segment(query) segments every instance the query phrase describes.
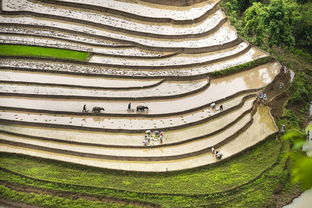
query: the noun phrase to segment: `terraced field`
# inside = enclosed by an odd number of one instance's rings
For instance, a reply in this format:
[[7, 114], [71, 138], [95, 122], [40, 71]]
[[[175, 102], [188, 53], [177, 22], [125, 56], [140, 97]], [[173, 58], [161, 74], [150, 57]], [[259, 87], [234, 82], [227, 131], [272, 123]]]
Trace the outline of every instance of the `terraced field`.
[[[240, 38], [219, 6], [219, 0], [209, 0], [184, 6], [158, 4], [153, 1], [111, 0], [2, 0], [0, 18], [0, 70], [0, 145], [1, 159], [0, 172], [5, 179], [0, 182], [1, 191], [17, 195], [22, 193], [11, 185], [28, 186], [22, 180], [29, 178], [37, 192], [47, 194], [33, 197], [47, 197], [51, 195], [62, 204], [66, 194], [60, 197], [55, 188], [49, 191], [46, 186], [49, 182], [62, 186], [67, 184], [84, 185], [69, 179], [63, 180], [57, 176], [40, 176], [24, 168], [18, 169], [11, 165], [19, 161], [30, 168], [41, 164], [37, 172], [43, 173], [45, 168], [58, 170], [57, 164], [66, 164], [62, 169], [65, 175], [70, 171], [65, 166], [83, 168], [74, 174], [84, 174], [84, 168], [91, 172], [104, 170], [103, 175], [128, 173], [130, 179], [138, 173], [142, 177], [142, 184], [152, 172], [163, 175], [162, 181], [168, 176], [175, 178], [184, 172], [200, 176], [201, 172], [213, 171], [240, 160], [241, 155], [254, 158], [266, 147], [276, 142], [266, 138], [273, 138], [278, 130], [268, 107], [257, 99], [257, 94], [275, 83], [278, 76], [283, 73], [281, 65], [267, 54]], [[116, 186], [104, 181], [97, 185], [90, 183], [87, 187], [79, 186], [80, 194], [89, 190], [88, 194], [100, 194], [103, 198], [82, 197], [85, 201], [78, 202], [88, 207], [197, 207], [209, 204], [204, 198], [191, 198], [197, 194], [206, 194], [211, 198], [214, 192], [227, 192], [262, 177], [262, 173], [274, 165], [274, 160], [278, 160], [278, 151], [273, 152], [272, 159], [247, 179], [221, 190], [199, 191], [185, 188], [173, 190], [161, 186], [158, 192], [155, 184], [150, 184], [154, 196], [149, 195], [140, 187], [130, 188], [131, 181], [123, 178], [124, 183]], [[163, 141], [156, 137], [144, 145], [145, 130], [164, 132]], [[222, 160], [215, 159], [211, 148], [217, 148], [223, 155]], [[174, 198], [183, 191], [183, 200], [178, 202], [168, 198], [171, 194]], [[75, 53], [82, 53], [85, 58], [74, 59]], [[149, 110], [137, 111], [139, 105], [147, 106]], [[104, 107], [101, 112], [93, 112], [94, 107]], [[103, 202], [92, 206], [88, 203], [99, 200]], [[132, 197], [126, 196], [125, 191], [133, 192]], [[67, 186], [63, 191], [74, 194]], [[84, 183], [93, 177], [87, 174]], [[182, 181], [177, 180], [171, 185], [175, 186]], [[39, 180], [46, 185], [35, 185]], [[210, 202], [216, 205], [218, 201], [214, 199]], [[234, 201], [235, 193], [229, 196]], [[273, 144], [281, 150], [280, 144]], [[269, 100], [276, 95], [270, 94]], [[49, 164], [56, 167], [44, 167]], [[24, 198], [23, 203], [30, 203]], [[194, 179], [201, 190], [199, 182]], [[6, 199], [11, 199], [7, 194]]]

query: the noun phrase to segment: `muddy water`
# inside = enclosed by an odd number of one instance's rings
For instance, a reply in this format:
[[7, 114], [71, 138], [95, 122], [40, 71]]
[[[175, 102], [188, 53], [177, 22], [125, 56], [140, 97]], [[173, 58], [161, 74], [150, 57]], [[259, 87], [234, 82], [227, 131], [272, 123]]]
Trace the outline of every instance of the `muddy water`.
[[[3, 6], [5, 11], [27, 11], [39, 13], [49, 15], [53, 15], [88, 21], [113, 27], [120, 28], [128, 30], [134, 30], [138, 32], [144, 32], [158, 34], [171, 35], [175, 35], [196, 34], [210, 30], [217, 26], [220, 21], [225, 18], [225, 15], [219, 10], [204, 20], [196, 24], [192, 24], [186, 25], [182, 27], [177, 27], [171, 24], [151, 23], [139, 21], [122, 17], [106, 14], [99, 12], [88, 10], [79, 9], [71, 7], [57, 6], [52, 6], [48, 4], [43, 4], [39, 2], [35, 2], [26, 0], [3, 0]], [[175, 11], [166, 11], [170, 13], [175, 13]]]
[[140, 87], [144, 87], [148, 86], [153, 85], [160, 82], [160, 79], [123, 79], [98, 77], [94, 77], [78, 75], [72, 75], [49, 73], [36, 72], [18, 71], [12, 71], [8, 69], [1, 69], [0, 74], [0, 80], [7, 81], [15, 81], [30, 82], [58, 84], [72, 85], [83, 86], [102, 87], [113, 88], [121, 88]]
[[[79, 145], [69, 144], [57, 142], [53, 142], [16, 136], [11, 136], [6, 134], [0, 133], [1, 139], [18, 142], [48, 147], [65, 150], [87, 153], [100, 154], [119, 156], [142, 157], [170, 156], [184, 154], [202, 150], [209, 147], [213, 146], [228, 137], [232, 135], [240, 129], [251, 119], [251, 115], [249, 113], [233, 126], [215, 135], [191, 142], [184, 144], [166, 147], [162, 147], [150, 149], [148, 148], [144, 149], [138, 148], [120, 148], [98, 147], [94, 147], [86, 145]], [[158, 145], [160, 141], [152, 141], [153, 145]]]
[[[52, 158], [58, 160], [67, 161], [75, 163], [83, 164], [91, 166], [107, 168], [114, 169], [126, 170], [143, 171], [152, 171], [159, 172], [176, 170], [187, 169], [209, 164], [216, 162], [216, 160], [212, 157], [211, 153], [207, 153], [197, 156], [182, 159], [166, 161], [138, 162], [140, 161], [116, 161], [100, 159], [89, 159], [73, 156], [69, 156], [61, 154], [50, 153], [42, 151], [36, 151], [24, 148], [13, 147], [9, 145], [0, 145], [0, 150], [4, 152], [11, 152], [22, 153], [35, 156], [47, 158]], [[271, 118], [268, 113], [268, 109], [264, 107], [260, 107], [258, 112], [255, 115], [255, 120], [254, 124], [248, 130], [233, 141], [225, 145], [221, 148], [221, 152], [224, 153], [224, 157], [228, 157], [251, 146], [264, 139], [270, 134], [276, 131], [276, 129]], [[257, 123], [261, 120], [266, 120], [265, 124]]]
[[53, 22], [47, 19], [42, 18], [22, 17], [24, 18], [14, 17], [15, 18], [9, 17], [1, 16], [2, 22], [5, 23], [12, 23], [25, 24], [36, 25], [49, 26], [73, 31], [77, 31], [82, 32], [86, 34], [93, 34], [106, 37], [120, 40], [124, 40], [134, 42], [143, 45], [152, 47], [175, 48], [199, 48], [213, 46], [227, 43], [232, 41], [236, 39], [237, 37], [236, 31], [227, 23], [222, 26], [219, 30], [212, 34], [202, 38], [185, 39], [160, 39], [144, 37], [121, 33], [118, 32], [95, 28], [83, 25], [75, 24], [67, 22], [61, 21], [57, 21], [53, 20]]
[[253, 125], [246, 131], [239, 136], [238, 138], [233, 141], [228, 143], [221, 148], [221, 152], [223, 153], [225, 157], [227, 157], [242, 150], [243, 149], [247, 148], [250, 146], [254, 145], [262, 140], [263, 140], [269, 135], [279, 130], [276, 127], [272, 118], [269, 112], [269, 108], [262, 106], [263, 107], [258, 107], [258, 110], [256, 115], [255, 113]]
[[311, 207], [312, 199], [312, 188], [302, 193], [299, 197], [294, 199], [290, 204], [283, 207], [284, 208], [306, 208]]
[[82, 98], [86, 96], [90, 97], [107, 97], [118, 98], [122, 97], [131, 98], [139, 98], [160, 97], [166, 96], [168, 97], [176, 95], [182, 95], [186, 93], [190, 93], [196, 90], [201, 89], [210, 82], [206, 79], [201, 80], [187, 81], [168, 81], [164, 82], [159, 85], [150, 88], [136, 89], [129, 90], [129, 89], [112, 90], [108, 89], [89, 89], [79, 88], [79, 86], [64, 87], [50, 86], [41, 86], [30, 84], [21, 84], [3, 83], [0, 87], [0, 92], [11, 93], [29, 94], [42, 95], [50, 95], [54, 96], [58, 95], [65, 96], [79, 96]]
[[[93, 131], [92, 133], [92, 137], [90, 137], [90, 132], [86, 131], [70, 130], [62, 129], [58, 128], [58, 131], [44, 127], [41, 128], [37, 127], [23, 127], [7, 126], [1, 125], [1, 129], [9, 131], [43, 137], [49, 137], [57, 139], [81, 142], [86, 143], [106, 144], [117, 145], [142, 145], [143, 133], [115, 133], [103, 132], [101, 133]], [[188, 139], [206, 135], [219, 129], [224, 127], [232, 122], [244, 112], [251, 108], [253, 99], [249, 99], [242, 108], [218, 117], [205, 123], [177, 130], [167, 131], [165, 133], [165, 143], [173, 143], [188, 140]], [[26, 114], [22, 118], [23, 114], [11, 114], [10, 118], [12, 119], [26, 121], [33, 118], [32, 116]], [[48, 119], [44, 116], [40, 117], [40, 113], [39, 116], [35, 117], [33, 122], [50, 123], [57, 123], [57, 120]], [[121, 122], [109, 125], [113, 128], [118, 128], [118, 125], [122, 125], [119, 129], [124, 129], [130, 125], [126, 126]], [[68, 123], [66, 125], [73, 125], [76, 119], [70, 118], [65, 118]], [[133, 123], [138, 122], [139, 126], [138, 128], [146, 129], [143, 123], [135, 119]], [[173, 123], [176, 120], [168, 118], [171, 126], [178, 125]], [[8, 115], [1, 111], [1, 117], [7, 119], [8, 119]], [[160, 123], [166, 124], [161, 120], [152, 124], [157, 126]], [[82, 120], [78, 121], [84, 125], [92, 125], [85, 123]], [[100, 120], [99, 118], [98, 122], [103, 122], [106, 120]], [[129, 120], [127, 123], [133, 124]], [[145, 120], [146, 123], [151, 121]]]
[[217, 59], [222, 57], [226, 57], [240, 52], [248, 47], [247, 43], [244, 42], [234, 47], [216, 52], [208, 53], [202, 53], [194, 55], [186, 54], [182, 54], [171, 57], [159, 59], [123, 59], [98, 55], [94, 55], [90, 58], [89, 62], [94, 63], [100, 63], [121, 65], [144, 66], [174, 66], [205, 62]]
[[107, 1], [97, 0], [60, 0], [67, 2], [73, 2], [92, 5], [102, 7], [111, 8], [117, 10], [142, 16], [157, 18], [171, 18], [177, 20], [195, 19], [201, 16], [211, 9], [219, 0], [214, 0], [208, 1], [190, 6], [179, 7], [175, 6], [170, 6], [166, 5], [166, 6], [155, 4], [143, 2], [124, 1], [114, 0]]
[[[4, 140], [18, 142], [35, 145], [65, 150], [78, 152], [118, 156], [141, 157], [147, 157], [168, 156], [184, 154], [202, 150], [209, 147], [213, 146], [228, 137], [232, 135], [240, 129], [251, 119], [251, 115], [247, 115], [232, 127], [228, 128], [224, 131], [218, 134], [196, 141], [184, 144], [166, 147], [155, 148], [151, 149], [147, 148], [146, 149], [138, 148], [117, 148], [101, 147], [97, 147], [85, 145], [81, 145], [69, 144], [58, 142], [53, 142], [42, 140], [26, 138], [4, 134], [0, 132], [0, 137]], [[155, 145], [159, 144], [159, 141], [151, 141]]]
[[[280, 65], [277, 63], [272, 63], [263, 65], [247, 71], [239, 73], [223, 78], [212, 80], [209, 88], [195, 94], [195, 93], [189, 96], [167, 100], [131, 101], [133, 107], [140, 105], [147, 105], [150, 109], [147, 113], [154, 114], [159, 114], [179, 112], [195, 108], [226, 97], [234, 94], [243, 90], [259, 88], [263, 87], [270, 83], [279, 72]], [[1, 96], [0, 101], [2, 106], [20, 107], [24, 108], [52, 110], [59, 111], [71, 111], [78, 112], [82, 110], [82, 106], [86, 104], [89, 110], [94, 106], [101, 106], [105, 108], [106, 113], [125, 113], [129, 101], [115, 101], [93, 100], [71, 100], [59, 99], [55, 100], [51, 99], [22, 98], [16, 97], [9, 97]]]
[[[12, 33], [22, 35], [37, 35], [45, 37], [51, 37], [60, 38], [66, 40], [72, 40], [81, 42], [87, 44], [92, 50], [94, 52], [102, 54], [107, 54], [125, 56], [136, 56], [141, 57], [139, 56], [152, 57], [163, 57], [161, 56], [172, 54], [168, 52], [154, 51], [149, 51], [133, 47], [109, 47], [112, 46], [129, 46], [129, 44], [123, 44], [103, 39], [98, 39], [90, 37], [87, 37], [83, 35], [75, 33], [75, 35], [71, 34], [72, 33], [63, 32], [41, 28], [34, 28], [28, 27], [26, 28], [21, 25], [19, 27], [9, 26], [6, 25], [6, 27], [0, 26], [0, 31], [4, 33]], [[94, 44], [103, 46], [94, 46]], [[93, 44], [92, 48], [90, 44]]]
[[18, 59], [7, 58], [1, 61], [0, 62], [1, 67], [28, 68], [48, 71], [73, 72], [83, 74], [93, 74], [112, 75], [138, 77], [153, 77], [158, 76], [165, 77], [169, 76], [170, 77], [174, 76], [183, 77], [206, 74], [212, 72], [222, 70], [234, 66], [248, 62], [268, 55], [254, 48], [251, 48], [246, 52], [237, 57], [228, 59], [210, 64], [203, 65], [199, 66], [195, 66], [183, 69], [178, 68], [160, 69], [162, 70], [155, 69], [151, 70], [146, 65], [146, 69], [141, 70], [137, 69], [120, 68], [116, 68], [112, 65], [108, 67], [104, 66], [85, 65], [70, 63], [55, 62], [43, 61], [28, 59], [27, 61]]
[[[35, 122], [51, 124], [60, 124], [74, 126], [80, 126], [97, 128], [114, 129], [142, 130], [149, 129], [158, 129], [162, 128], [175, 127], [188, 124], [194, 123], [218, 114], [220, 112], [218, 104], [215, 110], [208, 107], [200, 110], [168, 117], [154, 118], [135, 117], [131, 118], [127, 117], [112, 117], [107, 115], [102, 117], [100, 116], [82, 116], [66, 115], [42, 114], [19, 111], [20, 112], [8, 111], [3, 110], [0, 114], [0, 117], [4, 119], [10, 119], [22, 121]], [[238, 105], [246, 94], [229, 100], [222, 103], [225, 109], [229, 109], [233, 107]]]
[[[121, 44], [113, 41], [102, 39], [104, 38], [87, 37], [87, 36], [75, 33], [70, 33], [62, 31], [51, 30], [44, 28], [29, 27], [24, 27], [22, 23], [17, 26], [11, 25], [0, 26], [0, 31], [4, 33], [8, 33], [28, 35], [37, 35], [45, 37], [51, 37], [60, 38], [66, 40], [71, 40], [81, 42], [87, 44], [95, 44], [105, 46], [129, 46], [129, 44]], [[9, 20], [14, 21], [15, 19], [16, 18], [12, 18]], [[1, 19], [2, 21], [2, 16]], [[20, 20], [22, 19], [21, 17]]]
[[[127, 56], [135, 56], [139, 58], [144, 57], [150, 57], [161, 58], [162, 56], [171, 55], [175, 53], [173, 52], [169, 52], [153, 51], [149, 51], [137, 48], [111, 48], [97, 47], [93, 47], [93, 52], [102, 54], [117, 55], [122, 56], [126, 56], [123, 58], [127, 58]], [[91, 59], [93, 57], [92, 55]]]

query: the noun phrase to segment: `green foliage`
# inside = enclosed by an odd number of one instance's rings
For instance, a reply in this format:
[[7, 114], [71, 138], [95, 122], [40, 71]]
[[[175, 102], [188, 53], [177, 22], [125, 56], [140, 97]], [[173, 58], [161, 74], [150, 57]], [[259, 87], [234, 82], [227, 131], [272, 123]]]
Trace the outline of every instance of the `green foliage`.
[[301, 5], [300, 11], [301, 17], [302, 17], [300, 21], [296, 26], [294, 33], [297, 41], [296, 40], [297, 45], [304, 48], [309, 48], [310, 46], [310, 54], [312, 51], [311, 52], [312, 42], [312, 2], [310, 1], [311, 2], [305, 1], [307, 2], [302, 2], [306, 4]]
[[301, 150], [302, 146], [305, 142], [305, 134], [304, 134], [301, 132], [297, 130], [290, 130], [286, 132], [282, 137], [282, 139], [286, 140], [290, 140], [293, 144], [293, 149], [297, 151], [300, 150]]
[[290, 152], [290, 158], [292, 159], [291, 168], [292, 181], [295, 183], [299, 183], [303, 189], [307, 189], [312, 187], [312, 158], [308, 157], [305, 153], [301, 151], [302, 149], [303, 144], [306, 142], [304, 133], [297, 130], [291, 130], [293, 131], [288, 131], [282, 138], [286, 140], [290, 140], [292, 143], [292, 152]]
[[107, 203], [99, 201], [93, 201], [81, 198], [74, 200], [69, 198], [59, 197], [51, 195], [41, 194], [30, 193], [20, 192], [13, 190], [2, 185], [0, 185], [0, 197], [3, 199], [14, 201], [22, 202], [22, 203], [34, 205], [48, 207], [56, 207], [54, 208], [63, 207], [68, 207], [82, 208], [86, 207], [91, 208], [101, 208], [105, 207], [116, 208], [133, 208], [138, 206], [136, 206], [119, 204], [115, 203]]
[[256, 36], [256, 44], [263, 44], [266, 39], [270, 47], [274, 46], [282, 46], [280, 45], [292, 46], [296, 43], [292, 32], [295, 24], [299, 21], [301, 17], [299, 13], [299, 8], [297, 4], [293, 2], [286, 0], [272, 0], [269, 4], [253, 3], [253, 5], [247, 9], [244, 15], [243, 19], [244, 31], [248, 35]]
[[245, 13], [244, 14], [243, 23], [244, 27], [244, 31], [246, 35], [255, 37], [254, 41], [256, 45], [260, 45], [264, 43], [263, 42], [265, 36], [266, 28], [264, 25], [264, 20], [265, 12], [266, 12], [262, 3], [253, 3], [251, 7], [247, 9]]
[[70, 50], [53, 48], [39, 47], [35, 46], [13, 45], [6, 45], [0, 44], [0, 55], [3, 56], [16, 56], [39, 57], [48, 58], [59, 59], [70, 60], [85, 61], [89, 58], [89, 53], [85, 52], [81, 52]]
[[231, 14], [237, 17], [243, 13], [246, 9], [252, 5], [252, 3], [259, 1], [257, 0], [227, 0], [224, 2], [226, 2], [225, 4], [227, 11], [231, 12]]
[[267, 63], [274, 62], [275, 60], [274, 58], [269, 56], [270, 57], [264, 57], [239, 65], [228, 68], [223, 70], [217, 71], [208, 74], [211, 75], [213, 77], [220, 77], [232, 74], [246, 70], [251, 69], [253, 68]]
[[294, 183], [299, 183], [303, 189], [307, 189], [312, 187], [312, 179], [311, 181], [312, 175], [312, 158], [307, 156], [304, 154], [297, 153], [293, 153], [291, 156], [291, 157], [293, 161], [291, 169], [292, 179]]
[[295, 79], [291, 88], [291, 94], [292, 96], [288, 103], [291, 105], [302, 105], [303, 103], [307, 103], [306, 104], [304, 107], [306, 112], [308, 109], [308, 103], [309, 103], [312, 96], [312, 86], [308, 77], [304, 72], [299, 72], [295, 75]]
[[209, 166], [187, 171], [167, 173], [146, 173], [126, 172], [114, 171], [92, 168], [86, 168], [83, 166], [71, 165], [67, 163], [55, 162], [47, 160], [37, 159], [27, 157], [8, 155], [1, 155], [0, 162], [0, 167], [8, 169], [18, 173], [36, 178], [54, 182], [115, 189], [146, 193], [159, 193], [182, 194], [207, 194], [222, 191], [233, 188], [249, 181], [256, 177], [263, 171], [274, 163], [279, 153], [278, 149], [280, 147], [276, 141], [271, 141], [264, 144], [245, 155], [217, 164], [213, 167]]
[[[270, 198], [272, 193], [275, 188], [283, 179], [285, 174], [283, 170], [286, 158], [281, 156], [280, 151], [285, 152], [288, 148], [286, 144], [281, 145], [280, 141], [278, 141], [272, 138], [261, 144], [253, 150], [243, 154], [233, 159], [237, 162], [231, 163], [225, 162], [217, 165], [216, 167], [223, 166], [230, 166], [231, 171], [244, 175], [245, 179], [245, 183], [240, 186], [237, 184], [232, 191], [215, 192], [208, 194], [197, 196], [191, 196], [196, 193], [189, 192], [189, 195], [171, 195], [159, 193], [158, 194], [140, 193], [119, 190], [115, 190], [107, 188], [100, 188], [97, 186], [109, 186], [104, 182], [100, 183], [99, 181], [96, 183], [97, 187], [88, 187], [66, 184], [67, 183], [45, 182], [41, 181], [0, 170], [0, 177], [2, 180], [9, 181], [16, 183], [48, 189], [81, 193], [85, 193], [99, 195], [103, 195], [116, 198], [150, 202], [165, 207], [227, 207], [262, 208], [264, 203]], [[247, 176], [251, 173], [239, 171], [241, 165], [246, 165], [246, 171], [254, 166], [258, 166], [256, 171], [260, 171], [261, 163], [266, 163], [269, 158], [271, 164], [259, 175], [251, 181]], [[223, 180], [228, 177], [232, 177], [232, 181], [236, 180], [235, 176], [228, 175], [228, 171], [224, 170], [215, 177], [222, 181], [210, 180], [211, 185], [222, 185]], [[98, 170], [93, 168], [85, 168], [77, 172], [72, 174], [72, 177], [87, 177], [88, 173]], [[187, 171], [184, 179], [191, 187], [193, 184], [191, 172], [200, 172], [202, 169], [197, 170]], [[176, 175], [179, 173], [172, 173], [162, 177], [155, 183], [158, 183], [170, 176]], [[20, 163], [27, 167], [28, 163], [24, 164], [23, 157], [16, 156], [16, 159], [20, 159]], [[9, 156], [14, 159], [13, 154], [1, 154], [1, 158]], [[203, 177], [197, 183], [202, 183], [210, 178]], [[130, 182], [131, 180], [127, 172], [121, 172], [120, 175], [126, 175]], [[109, 172], [104, 172], [100, 176], [105, 177]], [[153, 178], [153, 174], [143, 173], [143, 177], [145, 174]], [[60, 178], [55, 178], [51, 175], [51, 180], [62, 179]], [[64, 178], [67, 173], [66, 169], [71, 167], [65, 167]], [[247, 157], [250, 153], [254, 156], [249, 159]], [[45, 163], [39, 162], [37, 166], [41, 166]], [[66, 207], [79, 207], [74, 205], [70, 205]], [[52, 161], [42, 160], [49, 164]], [[176, 180], [177, 184], [184, 180]], [[114, 171], [117, 176], [120, 171]], [[214, 166], [211, 170], [215, 168]]]

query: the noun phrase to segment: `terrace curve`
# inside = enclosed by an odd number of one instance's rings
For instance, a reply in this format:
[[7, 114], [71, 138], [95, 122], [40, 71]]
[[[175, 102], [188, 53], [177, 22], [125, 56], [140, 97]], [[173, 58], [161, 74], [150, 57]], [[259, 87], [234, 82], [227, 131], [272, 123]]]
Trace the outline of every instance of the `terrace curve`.
[[[0, 40], [1, 44], [30, 45], [46, 49], [53, 48], [87, 52], [89, 59], [79, 61], [63, 60], [62, 58], [21, 55], [0, 55], [0, 151], [34, 156], [104, 168], [132, 171], [153, 172], [175, 171], [203, 166], [219, 162], [211, 154], [211, 147], [221, 148], [225, 159], [231, 157], [276, 133], [277, 128], [267, 107], [260, 106], [256, 98], [256, 94], [273, 83], [281, 71], [281, 65], [276, 61], [255, 65], [249, 64], [270, 55], [241, 40], [218, 5], [219, 0], [205, 1], [186, 1], [180, 5], [172, 5], [172, 1], [166, 2], [171, 6], [163, 6], [163, 0], [158, 4], [154, 0], [131, 2], [114, 0], [110, 1], [88, 0], [2, 0], [2, 7], [0, 25]], [[165, 131], [164, 141], [154, 140], [145, 148], [142, 143], [146, 129]], [[127, 111], [127, 106], [130, 102], [134, 108], [139, 105], [149, 106], [149, 111], [141, 112]], [[236, 73], [222, 77], [212, 77], [208, 75], [235, 69], [241, 67]], [[104, 105], [105, 111], [100, 113], [90, 113], [91, 108]], [[86, 103], [89, 112], [80, 112]], [[216, 103], [217, 108], [210, 108], [211, 103]], [[242, 68], [245, 64], [251, 67]], [[221, 104], [225, 110], [219, 109]]]

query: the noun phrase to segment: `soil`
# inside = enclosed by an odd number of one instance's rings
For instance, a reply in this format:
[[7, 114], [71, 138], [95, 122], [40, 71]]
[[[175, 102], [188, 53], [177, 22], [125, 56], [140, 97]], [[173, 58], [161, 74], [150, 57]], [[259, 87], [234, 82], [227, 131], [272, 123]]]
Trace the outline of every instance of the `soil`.
[[[127, 205], [131, 205], [149, 208], [157, 208], [161, 206], [154, 204], [150, 203], [131, 200], [121, 199], [115, 198], [96, 195], [87, 194], [71, 192], [61, 191], [52, 190], [41, 188], [22, 185], [5, 181], [0, 181], [0, 184], [5, 186], [15, 191], [28, 193], [43, 194], [51, 195], [59, 197], [70, 198], [74, 200], [81, 198], [92, 201], [101, 201], [107, 203], [113, 203]], [[13, 202], [6, 200], [2, 200], [2, 198], [0, 202], [7, 204], [14, 207], [27, 208], [39, 208], [39, 206], [35, 206], [19, 203]]]
[[289, 98], [287, 90], [290, 86], [290, 74], [288, 73], [284, 73], [282, 70], [281, 72], [275, 79], [264, 91], [267, 95], [269, 99], [273, 98], [268, 104], [268, 105], [271, 109], [271, 113], [275, 120], [280, 118], [282, 116], [283, 110], [283, 106], [288, 99]]

